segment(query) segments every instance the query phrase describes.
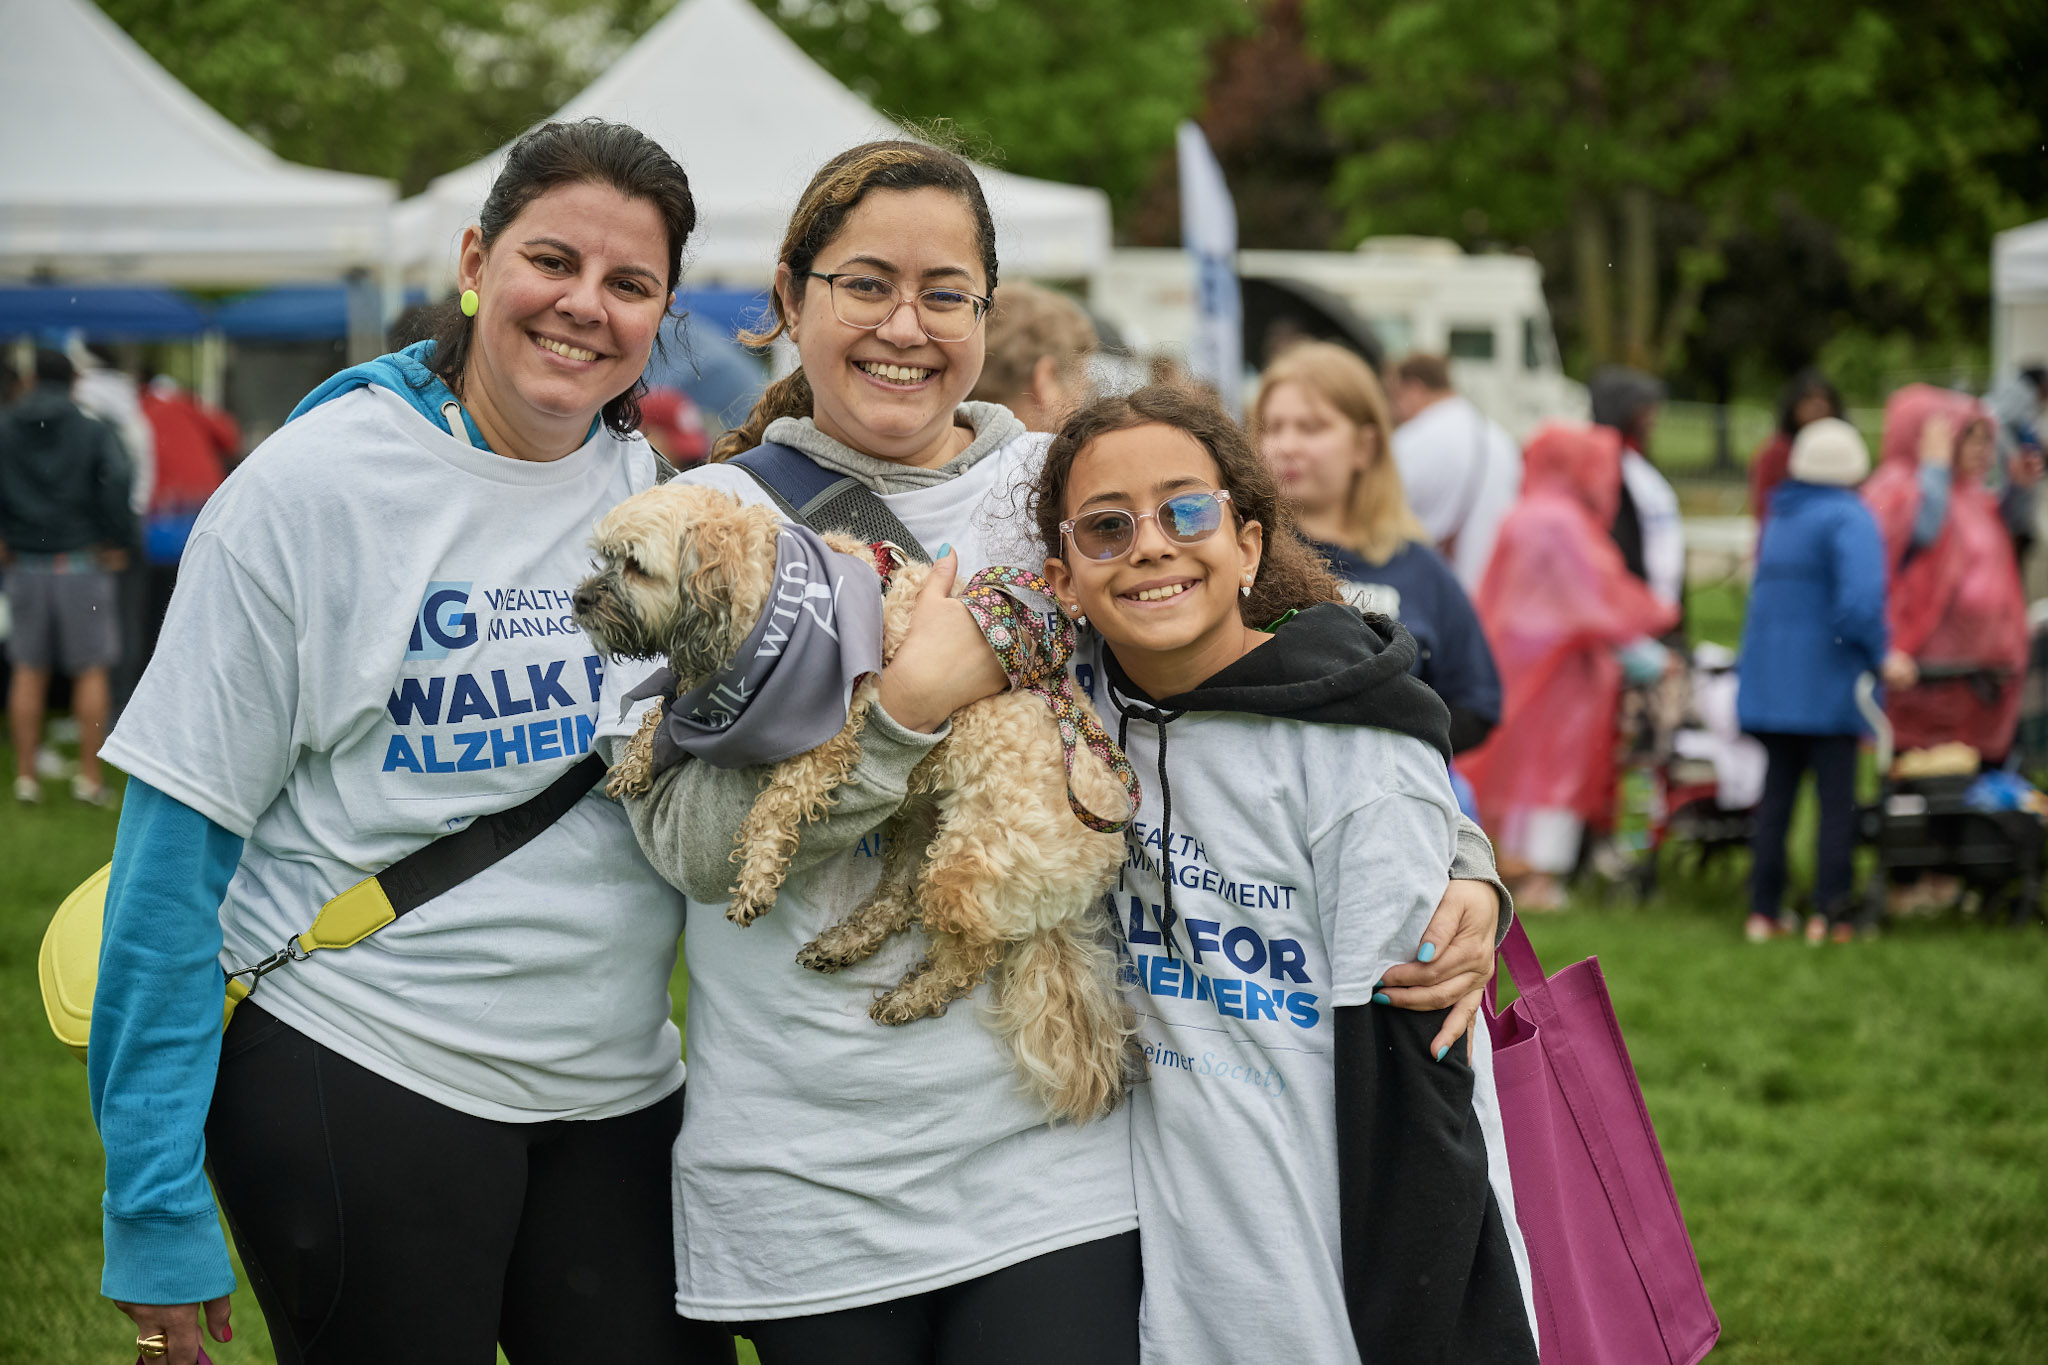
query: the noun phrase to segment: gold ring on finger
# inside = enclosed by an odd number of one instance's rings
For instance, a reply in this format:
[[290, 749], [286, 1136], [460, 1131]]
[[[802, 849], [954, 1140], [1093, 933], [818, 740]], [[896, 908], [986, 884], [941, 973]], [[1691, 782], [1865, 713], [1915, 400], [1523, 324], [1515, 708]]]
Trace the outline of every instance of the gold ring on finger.
[[136, 1341], [136, 1346], [141, 1356], [151, 1358], [165, 1357], [168, 1353], [168, 1343], [163, 1333], [156, 1333], [144, 1336], [139, 1336]]

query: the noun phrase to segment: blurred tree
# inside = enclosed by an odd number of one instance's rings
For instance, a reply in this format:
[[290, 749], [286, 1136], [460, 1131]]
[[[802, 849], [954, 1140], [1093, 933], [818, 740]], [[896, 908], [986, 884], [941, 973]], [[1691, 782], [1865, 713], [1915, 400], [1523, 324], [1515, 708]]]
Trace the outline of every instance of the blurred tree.
[[392, 177], [410, 194], [429, 180], [490, 151], [573, 95], [667, 7], [667, 0], [299, 0], [287, 4], [264, 0], [98, 0], [107, 13], [195, 94], [288, 159], [314, 165]]
[[1214, 38], [1250, 28], [1254, 11], [1238, 0], [801, 0], [755, 0], [824, 67], [892, 116], [920, 122], [945, 119], [962, 138], [969, 153], [1018, 173], [1098, 186], [1110, 193], [1121, 217], [1146, 183], [1163, 148], [1171, 151], [1175, 123], [1198, 110]]
[[[1344, 222], [1328, 192], [1340, 145], [1319, 116], [1319, 104], [1333, 83], [1330, 68], [1306, 47], [1301, 0], [1266, 0], [1255, 30], [1224, 35], [1212, 45], [1209, 75], [1197, 117], [1231, 185], [1238, 214], [1239, 240], [1244, 247], [1319, 250], [1337, 246]], [[1137, 245], [1175, 245], [1180, 233], [1177, 166], [1171, 145], [1156, 160], [1154, 173], [1126, 224], [1127, 234]]]
[[1352, 238], [1387, 230], [1493, 237], [1542, 246], [1565, 258], [1581, 351], [1590, 363], [1616, 358], [1659, 370], [1675, 365], [1698, 324], [1705, 292], [1728, 271], [1730, 244], [1794, 220], [1822, 223], [1855, 280], [1919, 302], [1933, 325], [1960, 325], [1950, 301], [1983, 294], [1989, 233], [2043, 206], [2033, 151], [2041, 141], [2039, 74], [2014, 54], [2039, 53], [2044, 11], [2030, 0], [1991, 0], [1971, 16], [1908, 3], [1783, 6], [1756, 0], [1577, 0], [1510, 8], [1471, 0], [1306, 0], [1310, 43], [1339, 77], [1322, 106], [1327, 125], [1346, 144], [1333, 189]]

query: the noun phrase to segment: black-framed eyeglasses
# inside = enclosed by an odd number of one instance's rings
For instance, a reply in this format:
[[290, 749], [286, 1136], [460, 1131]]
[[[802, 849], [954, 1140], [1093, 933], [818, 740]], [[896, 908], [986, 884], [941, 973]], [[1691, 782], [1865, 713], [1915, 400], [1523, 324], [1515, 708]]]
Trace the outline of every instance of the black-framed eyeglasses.
[[1154, 518], [1163, 534], [1172, 542], [1183, 545], [1197, 544], [1209, 538], [1221, 527], [1223, 506], [1232, 500], [1229, 490], [1220, 489], [1179, 494], [1163, 500], [1153, 512], [1135, 513], [1125, 509], [1093, 509], [1060, 524], [1060, 530], [1084, 559], [1110, 561], [1127, 556], [1135, 545], [1137, 524], [1145, 518]]
[[[807, 271], [808, 277], [828, 282], [834, 311], [840, 322], [859, 329], [874, 330], [886, 323], [903, 303], [903, 293], [893, 281], [869, 275]], [[992, 300], [959, 288], [935, 287], [919, 291], [913, 296], [918, 323], [929, 340], [953, 343], [967, 339], [980, 324]]]

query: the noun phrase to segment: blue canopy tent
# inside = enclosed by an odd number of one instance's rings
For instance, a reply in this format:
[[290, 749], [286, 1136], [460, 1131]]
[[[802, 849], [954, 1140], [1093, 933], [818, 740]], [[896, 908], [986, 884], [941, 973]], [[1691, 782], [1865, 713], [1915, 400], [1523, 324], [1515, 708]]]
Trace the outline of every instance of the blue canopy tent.
[[77, 330], [91, 340], [150, 340], [196, 336], [208, 329], [208, 313], [198, 302], [177, 291], [159, 288], [29, 285], [0, 288], [0, 336], [30, 336], [52, 339]]

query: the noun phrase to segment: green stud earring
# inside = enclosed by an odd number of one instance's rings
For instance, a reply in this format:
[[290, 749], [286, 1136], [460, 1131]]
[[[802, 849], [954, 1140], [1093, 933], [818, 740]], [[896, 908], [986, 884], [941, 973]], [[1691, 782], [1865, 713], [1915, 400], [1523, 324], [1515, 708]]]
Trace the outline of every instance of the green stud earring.
[[477, 314], [479, 309], [479, 297], [475, 289], [465, 289], [460, 296], [459, 305], [462, 314], [466, 317], [474, 318]]

